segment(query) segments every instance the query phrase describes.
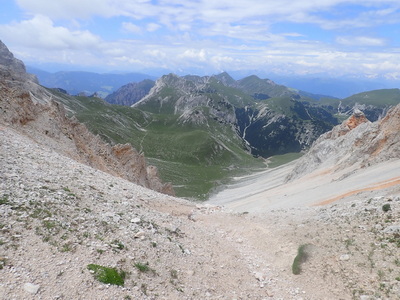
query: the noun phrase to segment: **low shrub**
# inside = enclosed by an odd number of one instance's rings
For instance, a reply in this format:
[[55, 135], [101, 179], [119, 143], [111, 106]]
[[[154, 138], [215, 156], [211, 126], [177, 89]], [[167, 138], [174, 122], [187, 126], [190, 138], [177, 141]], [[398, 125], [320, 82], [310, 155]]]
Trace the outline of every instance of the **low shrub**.
[[387, 212], [392, 209], [391, 208], [390, 204], [385, 204], [382, 206], [382, 210], [385, 212]]

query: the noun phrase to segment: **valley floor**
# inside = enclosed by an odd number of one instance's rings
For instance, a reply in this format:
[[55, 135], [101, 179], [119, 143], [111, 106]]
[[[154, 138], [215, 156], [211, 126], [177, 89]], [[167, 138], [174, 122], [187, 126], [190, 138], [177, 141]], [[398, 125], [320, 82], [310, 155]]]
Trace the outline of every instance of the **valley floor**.
[[[400, 165], [376, 166], [379, 177], [371, 173], [348, 175], [342, 182], [318, 176], [290, 185], [283, 184], [283, 180], [292, 164], [245, 179], [231, 189], [223, 191], [208, 203], [199, 205], [157, 193], [75, 162], [37, 143], [7, 126], [0, 125], [0, 299], [298, 299], [400, 299], [400, 188], [395, 183]], [[126, 272], [125, 286], [121, 287], [98, 282], [87, 267], [90, 263], [113, 267]], [[303, 262], [300, 275], [292, 275], [292, 264], [300, 245], [307, 245], [308, 259]], [[312, 205], [336, 198], [340, 201], [317, 206]], [[385, 189], [372, 188], [379, 184], [388, 184]], [[389, 205], [390, 210], [384, 211], [382, 205]], [[338, 197], [350, 193], [348, 198]]]

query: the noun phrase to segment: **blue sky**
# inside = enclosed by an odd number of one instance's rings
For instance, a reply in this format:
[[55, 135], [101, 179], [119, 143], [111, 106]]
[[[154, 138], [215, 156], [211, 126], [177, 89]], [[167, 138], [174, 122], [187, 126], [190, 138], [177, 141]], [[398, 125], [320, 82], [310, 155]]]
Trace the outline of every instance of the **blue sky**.
[[329, 76], [352, 76], [371, 78], [400, 79], [400, 2], [396, 0], [245, 0], [59, 0], [1, 0], [0, 23], [0, 38], [16, 56], [29, 65], [42, 66], [54, 65], [82, 70], [123, 71], [143, 71], [162, 68], [168, 71], [180, 73], [214, 74], [223, 71], [255, 70], [284, 75], [302, 75], [325, 74]]

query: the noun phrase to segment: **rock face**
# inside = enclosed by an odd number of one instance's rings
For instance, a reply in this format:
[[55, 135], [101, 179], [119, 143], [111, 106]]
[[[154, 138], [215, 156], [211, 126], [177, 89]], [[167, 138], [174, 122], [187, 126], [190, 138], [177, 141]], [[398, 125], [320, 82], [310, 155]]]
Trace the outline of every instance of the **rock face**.
[[207, 77], [189, 76], [180, 77], [173, 74], [165, 75], [158, 80], [147, 96], [132, 106], [145, 111], [162, 114], [177, 115], [180, 123], [185, 125], [208, 126], [210, 120], [216, 120], [222, 126], [231, 128], [246, 147], [253, 155], [265, 157], [290, 152], [297, 152], [308, 148], [319, 135], [330, 130], [338, 121], [323, 109], [312, 106], [308, 103], [299, 101], [300, 95], [285, 87], [276, 84], [268, 80], [262, 80], [255, 76], [251, 76], [235, 82], [226, 72], [216, 76]]
[[56, 101], [57, 97], [30, 80], [30, 76], [24, 72], [25, 68], [22, 62], [15, 59], [2, 43], [1, 48], [1, 62], [6, 63], [0, 67], [4, 76], [0, 82], [0, 123], [11, 126], [29, 136], [36, 141], [76, 160], [113, 175], [118, 176], [146, 187], [165, 193], [173, 194], [173, 187], [169, 184], [163, 184], [158, 177], [155, 170], [148, 174], [145, 158], [129, 145], [116, 145], [112, 147], [104, 142], [98, 137], [89, 132], [86, 126], [73, 119], [68, 118], [63, 105]]
[[400, 104], [391, 109], [383, 119], [372, 123], [368, 121], [362, 112], [356, 111], [350, 118], [323, 135], [317, 139], [307, 154], [300, 159], [293, 171], [286, 180], [289, 180], [300, 177], [313, 171], [320, 168], [326, 168], [333, 172], [350, 167], [363, 168], [381, 162], [387, 161], [393, 159], [399, 159], [400, 155]]
[[37, 83], [35, 76], [26, 73], [26, 70], [23, 62], [15, 58], [13, 54], [9, 51], [5, 44], [0, 41], [0, 72], [1, 78], [11, 81], [20, 81], [28, 79], [29, 80], [33, 80]]
[[137, 83], [133, 82], [123, 86], [113, 93], [107, 96], [105, 99], [108, 103], [114, 104], [130, 106], [137, 102], [149, 93], [150, 89], [154, 86], [155, 82], [151, 80], [144, 80]]

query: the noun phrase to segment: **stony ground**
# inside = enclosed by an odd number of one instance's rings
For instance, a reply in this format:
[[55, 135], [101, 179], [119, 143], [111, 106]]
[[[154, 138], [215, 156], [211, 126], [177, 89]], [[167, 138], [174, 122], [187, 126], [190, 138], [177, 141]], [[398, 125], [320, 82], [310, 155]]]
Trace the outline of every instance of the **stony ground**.
[[[399, 190], [381, 197], [375, 193], [368, 197], [365, 193], [346, 202], [319, 207], [304, 207], [272, 210], [261, 213], [234, 213], [217, 206], [192, 203], [160, 194], [78, 163], [36, 143], [5, 125], [0, 130], [0, 299], [298, 299], [400, 299], [400, 205]], [[100, 283], [88, 268], [89, 263], [110, 267], [126, 274], [124, 286]], [[305, 250], [308, 257], [301, 263], [301, 274], [292, 274], [292, 265], [300, 245], [306, 245]]]

